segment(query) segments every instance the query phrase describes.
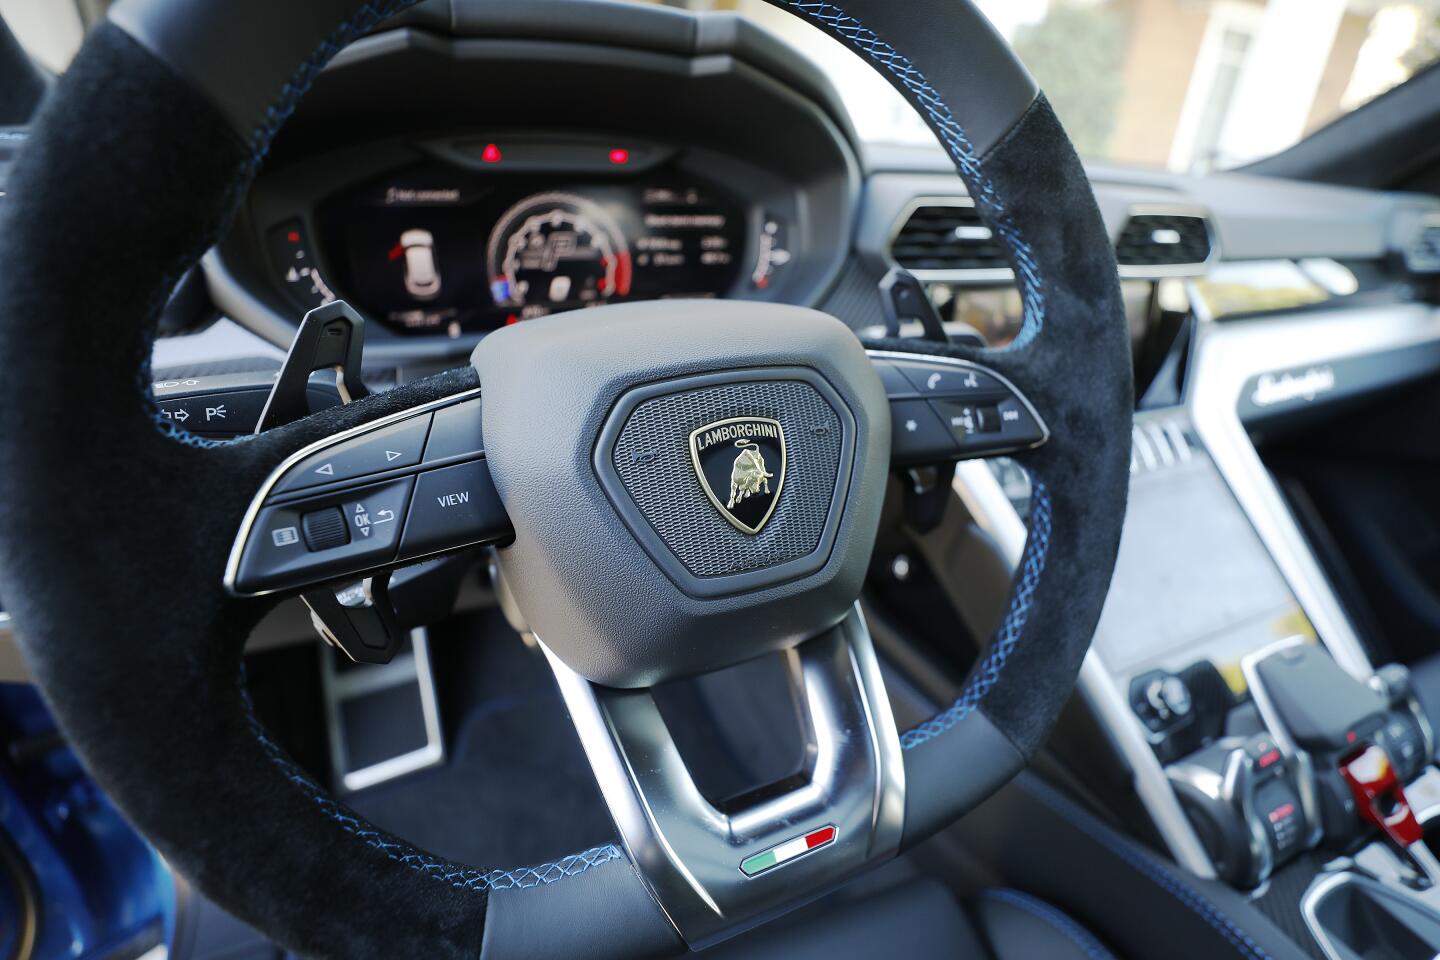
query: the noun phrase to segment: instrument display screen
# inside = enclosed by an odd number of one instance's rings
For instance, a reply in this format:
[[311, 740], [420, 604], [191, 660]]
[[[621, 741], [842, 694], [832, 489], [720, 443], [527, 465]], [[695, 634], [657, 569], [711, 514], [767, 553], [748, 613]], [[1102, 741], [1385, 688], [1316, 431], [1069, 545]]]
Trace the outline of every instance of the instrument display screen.
[[483, 331], [549, 314], [632, 300], [727, 296], [740, 278], [747, 244], [744, 207], [718, 187], [664, 168], [634, 176], [589, 182], [534, 175], [488, 176], [429, 160], [347, 190], [321, 204], [317, 217], [331, 288], [395, 331], [452, 335]]

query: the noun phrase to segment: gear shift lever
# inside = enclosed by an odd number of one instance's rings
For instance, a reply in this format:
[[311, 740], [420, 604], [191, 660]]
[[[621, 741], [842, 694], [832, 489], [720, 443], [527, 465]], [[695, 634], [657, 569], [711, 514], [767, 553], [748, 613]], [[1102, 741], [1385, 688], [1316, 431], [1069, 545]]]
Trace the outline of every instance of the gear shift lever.
[[1373, 744], [1361, 748], [1343, 758], [1339, 768], [1355, 799], [1358, 814], [1364, 821], [1378, 827], [1397, 852], [1412, 863], [1417, 871], [1417, 886], [1426, 890], [1440, 884], [1440, 863], [1424, 842], [1423, 830], [1407, 800], [1403, 786], [1385, 750]]

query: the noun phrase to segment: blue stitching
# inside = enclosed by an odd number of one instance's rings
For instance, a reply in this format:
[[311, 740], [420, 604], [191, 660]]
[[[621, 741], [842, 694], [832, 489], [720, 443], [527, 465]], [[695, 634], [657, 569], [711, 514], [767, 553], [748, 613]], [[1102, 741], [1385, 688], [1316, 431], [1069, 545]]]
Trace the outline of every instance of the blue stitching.
[[[264, 119], [252, 132], [248, 142], [250, 156], [231, 190], [248, 183], [255, 175], [279, 129], [289, 117], [324, 65], [352, 40], [384, 19], [414, 4], [418, 0], [390, 0], [377, 4], [368, 0], [349, 18], [343, 22], [320, 43], [282, 86], [277, 98], [265, 111]], [[210, 449], [247, 439], [243, 437], [224, 440], [202, 438], [176, 426], [159, 412], [148, 383], [149, 355], [153, 342], [153, 333], [146, 343], [146, 354], [140, 376], [141, 393], [161, 434], [184, 445], [201, 449]], [[167, 298], [180, 280], [178, 275], [161, 284]]]
[[1040, 333], [1044, 323], [1045, 301], [1042, 281], [1032, 248], [1021, 236], [994, 184], [984, 172], [984, 159], [978, 156], [972, 143], [944, 100], [914, 64], [863, 24], [834, 3], [805, 0], [786, 0], [796, 12], [835, 34], [896, 79], [913, 96], [913, 101], [925, 115], [970, 188], [977, 206], [1010, 250], [1022, 296], [1025, 317], [1021, 331], [1008, 349], [1014, 349], [1024, 345]]
[[1010, 904], [1047, 923], [1072, 942], [1092, 960], [1114, 960], [1113, 954], [1107, 949], [1087, 930], [1070, 917], [1048, 903], [1017, 890], [1001, 888], [982, 891], [982, 897]]
[[1097, 828], [1090, 815], [1038, 778], [1026, 782], [1025, 786], [1044, 802], [1063, 808], [1062, 815], [1068, 813], [1070, 821], [1098, 843], [1150, 878], [1218, 932], [1247, 960], [1272, 960], [1269, 954], [1204, 896], [1186, 887], [1183, 882], [1149, 860], [1143, 852], [1131, 848], [1123, 836], [1118, 844], [1113, 836], [1102, 835], [1111, 832], [1108, 827]]
[[[1046, 297], [1033, 249], [1021, 235], [995, 185], [984, 170], [985, 158], [981, 158], [946, 102], [915, 64], [838, 5], [824, 0], [785, 0], [799, 14], [841, 38], [880, 69], [892, 75], [909, 93], [914, 104], [923, 112], [968, 185], [978, 208], [1010, 251], [1026, 317], [1020, 333], [1007, 349], [1018, 349], [1034, 339], [1044, 327]], [[1045, 486], [1032, 478], [1032, 527], [1023, 562], [1022, 578], [1012, 596], [1007, 614], [985, 659], [952, 707], [901, 736], [902, 748], [911, 750], [955, 726], [975, 709], [998, 680], [1008, 658], [1020, 640], [1047, 557], [1051, 527], [1050, 501]]]
[[622, 860], [624, 855], [615, 844], [601, 845], [546, 863], [507, 870], [480, 871], [435, 858], [401, 841], [388, 837], [345, 810], [288, 758], [254, 716], [242, 675], [241, 694], [251, 731], [269, 758], [301, 792], [315, 803], [323, 815], [335, 822], [344, 830], [391, 859], [421, 874], [458, 889], [489, 891], [532, 888], [551, 884], [610, 862]]
[[257, 168], [267, 152], [276, 133], [293, 112], [296, 106], [326, 63], [351, 41], [383, 20], [413, 5], [418, 0], [387, 0], [378, 4], [367, 0], [350, 18], [343, 22], [317, 46], [283, 86], [277, 99], [266, 110], [264, 119], [252, 133], [249, 144], [252, 151], [250, 174]]
[[1032, 478], [1031, 515], [1030, 531], [1021, 565], [1021, 576], [1012, 593], [1008, 610], [984, 660], [974, 672], [960, 696], [951, 707], [904, 733], [901, 738], [901, 747], [906, 750], [920, 746], [954, 727], [974, 710], [998, 681], [1009, 657], [1021, 640], [1047, 560], [1052, 528], [1051, 500], [1044, 482]]

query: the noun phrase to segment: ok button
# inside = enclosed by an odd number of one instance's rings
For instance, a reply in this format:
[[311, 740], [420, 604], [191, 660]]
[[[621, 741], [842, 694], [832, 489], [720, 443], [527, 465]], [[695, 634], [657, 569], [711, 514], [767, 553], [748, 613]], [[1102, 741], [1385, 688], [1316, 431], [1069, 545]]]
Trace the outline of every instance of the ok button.
[[485, 460], [480, 460], [422, 473], [418, 478], [402, 540], [399, 559], [407, 560], [460, 547], [498, 539], [508, 532], [509, 524]]

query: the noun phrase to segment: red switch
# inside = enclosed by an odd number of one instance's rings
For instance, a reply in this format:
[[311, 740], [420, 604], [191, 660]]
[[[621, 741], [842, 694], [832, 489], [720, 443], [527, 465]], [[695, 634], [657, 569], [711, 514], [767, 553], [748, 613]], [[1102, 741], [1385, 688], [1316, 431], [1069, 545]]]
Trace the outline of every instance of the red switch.
[[1403, 850], [1423, 840], [1423, 831], [1408, 802], [1403, 787], [1386, 753], [1381, 747], [1371, 744], [1351, 754], [1340, 763], [1340, 770], [1355, 798], [1358, 812], [1363, 820], [1380, 828], [1389, 839]]

